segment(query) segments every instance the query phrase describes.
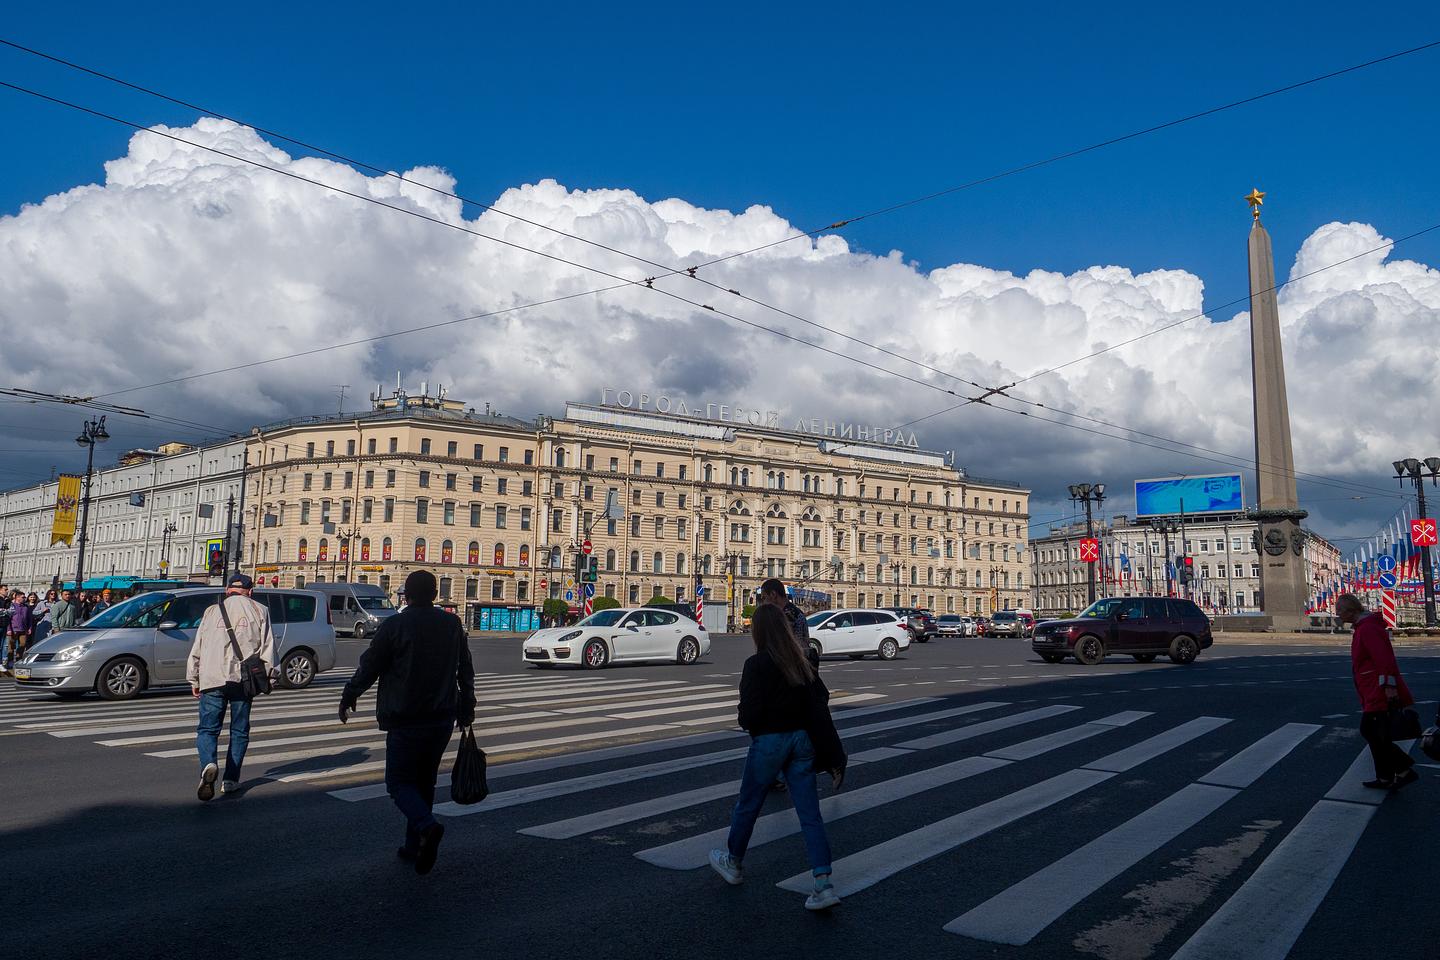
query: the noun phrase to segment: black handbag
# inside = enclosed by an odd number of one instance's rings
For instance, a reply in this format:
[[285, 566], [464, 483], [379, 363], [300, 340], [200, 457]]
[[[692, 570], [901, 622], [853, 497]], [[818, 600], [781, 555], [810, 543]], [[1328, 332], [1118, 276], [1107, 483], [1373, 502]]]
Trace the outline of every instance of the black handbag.
[[828, 687], [817, 677], [810, 686], [810, 708], [805, 730], [811, 741], [814, 752], [813, 769], [817, 772], [840, 771], [840, 775], [836, 778], [837, 788], [848, 762], [848, 758], [828, 706], [829, 694]]
[[220, 612], [236, 657], [240, 662], [240, 684], [245, 698], [249, 699], [272, 692], [272, 685], [268, 669], [262, 657], [257, 653], [244, 657], [239, 647], [223, 598], [219, 604]]
[[1415, 740], [1421, 738], [1422, 734], [1421, 722], [1418, 714], [1413, 708], [1391, 708], [1387, 715], [1387, 727], [1391, 741]]
[[472, 728], [467, 726], [462, 732], [451, 776], [451, 800], [460, 805], [472, 805], [484, 801], [489, 792], [486, 776], [486, 755], [476, 741]]

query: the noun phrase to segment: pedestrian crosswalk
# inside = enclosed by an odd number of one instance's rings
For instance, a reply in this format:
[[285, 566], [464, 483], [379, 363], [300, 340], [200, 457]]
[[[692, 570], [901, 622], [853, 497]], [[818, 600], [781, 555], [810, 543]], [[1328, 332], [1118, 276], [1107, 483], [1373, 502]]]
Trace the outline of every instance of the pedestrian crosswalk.
[[[477, 706], [475, 728], [478, 740], [497, 762], [551, 752], [585, 750], [593, 753], [602, 745], [735, 727], [737, 694], [734, 683], [614, 676], [482, 673], [476, 679]], [[342, 726], [337, 717], [340, 689], [348, 675], [333, 670], [302, 690], [281, 690], [255, 702], [244, 776], [319, 783], [374, 775], [384, 767], [385, 734], [374, 725], [373, 693], [361, 702], [361, 711]], [[188, 690], [158, 691], [131, 702], [61, 701], [47, 694], [6, 684], [0, 687], [0, 733], [34, 733], [132, 751], [157, 761], [194, 762], [196, 709]], [[835, 704], [844, 706], [888, 699], [883, 693], [836, 691]], [[222, 734], [222, 753], [228, 736], [228, 726]]]
[[[1045, 935], [1088, 924], [1111, 901], [1118, 910], [1128, 880], [1196, 849], [1270, 811], [1289, 831], [1198, 913], [1182, 943], [1167, 945], [1177, 960], [1283, 960], [1316, 913], [1388, 795], [1358, 785], [1370, 776], [1369, 756], [1351, 730], [1308, 723], [1167, 714], [1166, 708], [1107, 712], [1096, 702], [1045, 704], [931, 698], [835, 709], [836, 723], [852, 756], [847, 788], [837, 794], [823, 788], [821, 806], [835, 856], [833, 880], [849, 911], [884, 904], [886, 890], [913, 874], [936, 878], [919, 886], [934, 893], [937, 930], [980, 943], [1026, 945]], [[669, 739], [497, 765], [491, 769], [492, 794], [478, 806], [438, 805], [439, 816], [517, 831], [520, 843], [597, 841], [626, 847], [648, 870], [704, 871], [710, 849], [724, 846], [747, 741], [742, 733], [716, 730]], [[801, 863], [800, 824], [787, 801], [775, 799], [755, 826], [746, 862], [747, 877], [802, 895], [813, 889], [809, 870], [790, 874]], [[965, 848], [1052, 820], [1061, 826], [1082, 806], [1090, 827], [1072, 841], [1063, 826], [1045, 838], [1055, 854], [988, 889], [985, 871], [965, 859]], [[383, 799], [383, 785], [369, 784], [332, 791], [335, 798], [356, 803]], [[1131, 791], [1142, 788], [1154, 795], [1137, 804]], [[1310, 797], [1296, 791], [1298, 782], [1315, 791]]]

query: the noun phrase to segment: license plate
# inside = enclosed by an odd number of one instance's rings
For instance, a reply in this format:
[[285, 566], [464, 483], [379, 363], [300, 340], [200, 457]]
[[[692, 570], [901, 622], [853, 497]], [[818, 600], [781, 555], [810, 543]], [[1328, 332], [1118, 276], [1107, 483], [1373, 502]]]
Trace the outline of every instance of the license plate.
[[31, 670], [28, 668], [20, 667], [16, 667], [13, 672], [14, 678], [17, 680], [28, 680], [31, 676]]

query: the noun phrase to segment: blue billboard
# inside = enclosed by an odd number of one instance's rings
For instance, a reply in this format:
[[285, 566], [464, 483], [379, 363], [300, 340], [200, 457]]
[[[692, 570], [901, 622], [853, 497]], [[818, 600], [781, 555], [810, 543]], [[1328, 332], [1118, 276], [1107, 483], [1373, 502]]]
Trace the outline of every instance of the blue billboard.
[[1140, 480], [1135, 481], [1136, 517], [1145, 517], [1229, 513], [1238, 513], [1244, 510], [1242, 477], [1239, 473]]

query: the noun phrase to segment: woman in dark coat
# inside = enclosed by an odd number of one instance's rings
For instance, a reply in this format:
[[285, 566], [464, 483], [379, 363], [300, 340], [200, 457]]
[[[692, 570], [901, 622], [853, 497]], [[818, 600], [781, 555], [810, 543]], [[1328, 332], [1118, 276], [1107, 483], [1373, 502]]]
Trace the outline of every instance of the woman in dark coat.
[[751, 627], [756, 653], [745, 661], [740, 684], [739, 722], [752, 736], [726, 848], [710, 851], [710, 864], [728, 883], [739, 884], [743, 879], [741, 863], [766, 796], [777, 777], [783, 772], [801, 828], [816, 887], [805, 903], [808, 910], [825, 910], [841, 902], [831, 882], [831, 854], [821, 813], [815, 774], [816, 748], [806, 728], [816, 725], [818, 711], [825, 711], [829, 695], [793, 635], [782, 610], [764, 604], [755, 610]]

